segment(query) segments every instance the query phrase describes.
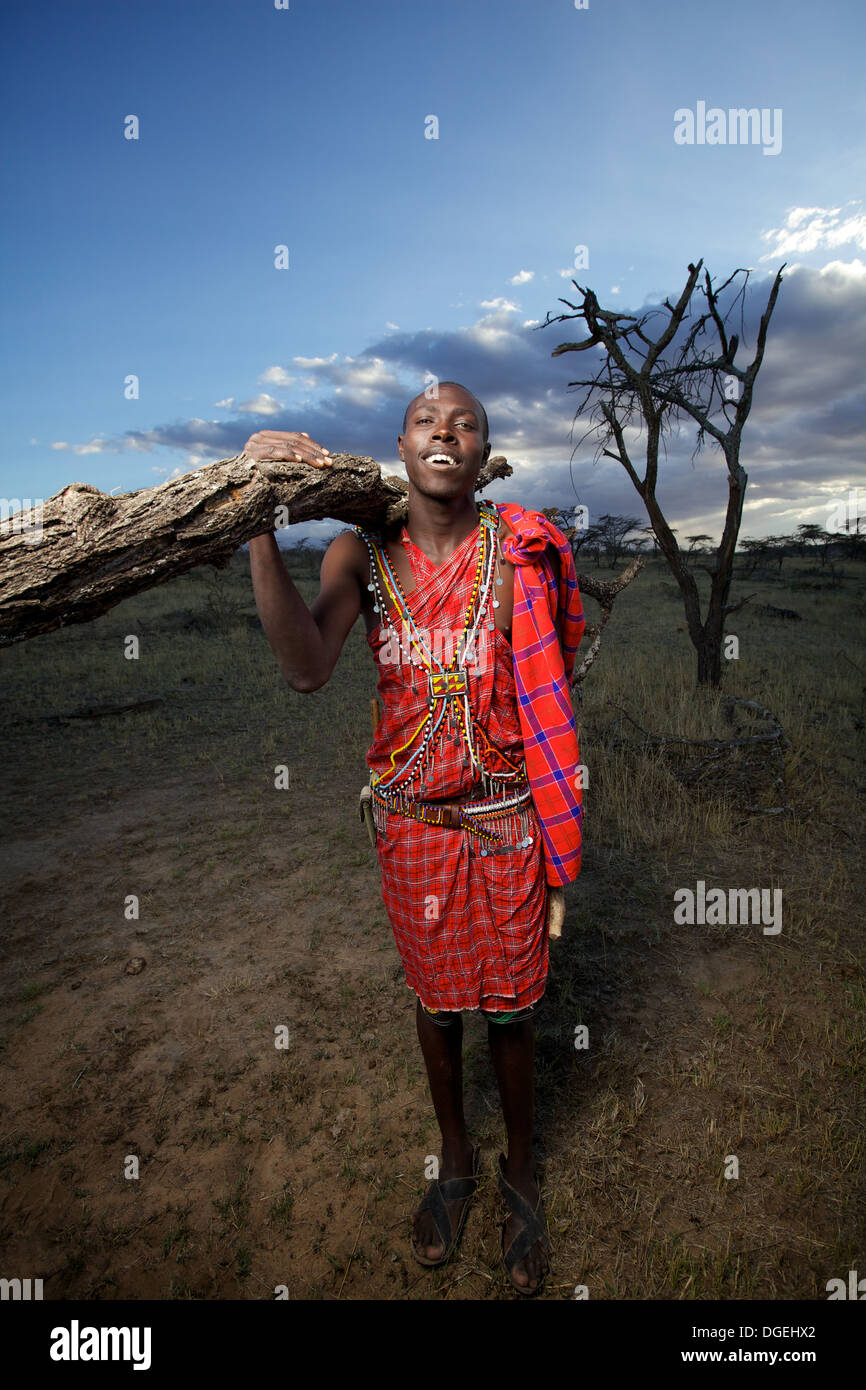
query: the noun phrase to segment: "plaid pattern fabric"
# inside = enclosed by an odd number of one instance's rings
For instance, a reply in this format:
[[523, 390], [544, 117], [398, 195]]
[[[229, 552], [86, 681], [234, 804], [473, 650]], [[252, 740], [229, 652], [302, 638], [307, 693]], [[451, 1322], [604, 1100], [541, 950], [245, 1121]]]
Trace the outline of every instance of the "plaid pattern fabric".
[[[577, 649], [586, 626], [571, 549], [565, 537], [544, 515], [512, 503], [495, 504], [514, 534], [502, 541], [503, 556], [515, 566], [514, 603], [512, 626], [513, 659], [527, 774], [544, 841], [547, 883], [558, 887], [576, 879], [580, 871], [582, 843], [582, 791], [578, 771], [580, 759], [570, 686]], [[558, 554], [558, 566], [552, 565], [547, 548], [552, 541]]]
[[510, 854], [480, 856], [468, 832], [429, 826], [391, 812], [387, 818], [387, 831], [376, 838], [382, 877], [382, 893], [408, 984], [427, 1008], [449, 1011], [483, 1009], [492, 1012], [520, 1010], [537, 1001], [544, 993], [548, 969], [547, 896], [540, 836], [535, 816], [530, 814], [534, 845]]
[[[386, 828], [377, 838], [383, 897], [408, 982], [426, 1008], [452, 1011], [468, 1009], [507, 1012], [523, 1009], [543, 997], [548, 970], [547, 895], [542, 837], [531, 803], [528, 810], [533, 845], [503, 853], [480, 855], [480, 843], [469, 831], [429, 825], [386, 811]], [[427, 676], [409, 663], [384, 658], [381, 623], [368, 634], [368, 643], [379, 668], [378, 688], [383, 712], [366, 759], [371, 770], [385, 779], [404, 763], [427, 708]], [[510, 643], [497, 628], [482, 627], [475, 666], [468, 669], [471, 711], [495, 750], [519, 767], [524, 751]], [[429, 633], [460, 632], [471, 593], [480, 535], [476, 527], [442, 566], [435, 566], [411, 541], [404, 526], [402, 535], [417, 587], [406, 596], [416, 625]], [[436, 799], [461, 796], [473, 790], [474, 774], [459, 738], [443, 734], [425, 778], [410, 789], [414, 797]], [[495, 616], [491, 601], [486, 616], [490, 622]]]

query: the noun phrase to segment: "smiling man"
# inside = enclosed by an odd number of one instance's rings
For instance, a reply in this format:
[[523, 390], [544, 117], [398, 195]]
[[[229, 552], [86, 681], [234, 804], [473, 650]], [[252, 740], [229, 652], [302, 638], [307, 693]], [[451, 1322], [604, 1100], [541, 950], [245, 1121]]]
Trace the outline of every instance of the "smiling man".
[[[383, 714], [367, 756], [383, 896], [416, 1010], [417, 1030], [442, 1138], [442, 1165], [413, 1218], [412, 1253], [427, 1268], [445, 1263], [456, 1247], [479, 1177], [479, 1150], [470, 1143], [463, 1110], [462, 1010], [483, 1012], [507, 1130], [507, 1155], [500, 1156], [498, 1182], [507, 1210], [501, 1249], [510, 1281], [521, 1294], [537, 1293], [548, 1270], [549, 1245], [533, 1149], [535, 1016], [543, 997], [548, 969], [549, 889], [576, 879], [580, 867], [582, 779], [569, 683], [584, 622], [569, 544], [543, 514], [474, 498], [478, 475], [490, 452], [486, 411], [474, 395], [458, 383], [446, 382], [409, 403], [397, 445], [409, 479], [407, 523], [376, 534], [355, 527], [334, 539], [322, 561], [320, 593], [309, 609], [288, 576], [272, 533], [250, 541], [252, 582], [263, 626], [284, 676], [297, 691], [313, 692], [328, 682], [350, 628], [361, 614], [376, 667]], [[249, 439], [244, 452], [258, 458], [298, 458], [318, 467], [329, 467], [329, 453], [304, 434], [262, 432]]]

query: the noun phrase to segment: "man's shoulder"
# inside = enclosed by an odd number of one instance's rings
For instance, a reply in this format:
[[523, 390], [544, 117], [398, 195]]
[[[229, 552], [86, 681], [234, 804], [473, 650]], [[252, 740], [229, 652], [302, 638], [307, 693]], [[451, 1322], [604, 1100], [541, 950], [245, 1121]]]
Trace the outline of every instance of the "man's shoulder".
[[326, 552], [330, 554], [351, 556], [362, 553], [366, 548], [361, 534], [353, 527], [349, 527], [336, 534], [328, 545]]
[[568, 541], [562, 532], [551, 520], [545, 512], [530, 508], [516, 502], [494, 504], [499, 512], [503, 525], [503, 529], [506, 535], [515, 535], [515, 528], [519, 526], [527, 526], [530, 530], [547, 534], [547, 543], [546, 550], [548, 554], [560, 554], [562, 546], [568, 546]]
[[504, 533], [514, 535], [515, 527], [525, 520], [531, 520], [538, 514], [516, 502], [491, 503], [499, 513]]
[[323, 562], [323, 572], [337, 577], [338, 572], [350, 572], [361, 577], [363, 571], [369, 567], [369, 553], [363, 536], [356, 530], [350, 527], [338, 533], [328, 545]]

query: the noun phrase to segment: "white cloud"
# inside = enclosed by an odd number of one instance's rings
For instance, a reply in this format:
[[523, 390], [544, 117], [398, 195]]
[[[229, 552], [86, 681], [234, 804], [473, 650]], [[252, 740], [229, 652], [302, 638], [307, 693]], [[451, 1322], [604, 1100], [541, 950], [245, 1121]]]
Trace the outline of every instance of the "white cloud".
[[283, 367], [276, 365], [265, 370], [259, 378], [259, 383], [281, 387], [289, 386], [294, 382], [295, 378], [289, 375]]
[[391, 331], [399, 331], [399, 326], [389, 321], [386, 321], [385, 328]]
[[216, 408], [229, 408], [233, 406], [235, 397], [226, 397], [225, 399], [215, 402], [214, 404]]
[[338, 355], [335, 351], [329, 358], [319, 357], [309, 357], [297, 356], [292, 359], [299, 367], [306, 368], [326, 367], [336, 361]]
[[513, 285], [518, 285], [526, 283], [534, 278], [534, 272], [521, 269], [515, 276], [511, 277], [509, 283]]
[[618, 285], [614, 285], [610, 287], [609, 293], [613, 295], [619, 295], [621, 291], [621, 287]]
[[772, 244], [771, 249], [759, 259], [765, 262], [796, 253], [805, 254], [823, 248], [836, 248], [846, 245], [853, 245], [866, 250], [866, 213], [852, 209], [862, 209], [862, 204], [853, 201], [845, 206], [853, 210], [844, 215], [842, 208], [795, 207], [789, 210], [783, 226], [762, 232], [761, 239]]
[[107, 446], [102, 438], [93, 439], [89, 444], [75, 445], [62, 441], [58, 441], [52, 442], [50, 446], [53, 450], [60, 451], [68, 451], [78, 455], [84, 455], [104, 452]]
[[506, 313], [518, 312], [518, 306], [512, 302], [502, 297], [500, 297], [490, 300], [482, 300], [479, 305], [483, 308]]
[[[820, 268], [810, 267], [800, 261], [785, 267], [783, 274], [783, 281], [796, 275], [800, 277], [806, 275], [814, 291], [820, 286], [820, 295], [825, 301], [835, 295], [844, 294], [848, 288], [855, 286], [861, 288], [866, 275], [866, 264], [857, 257], [850, 262], [830, 261]], [[829, 282], [826, 288], [820, 285], [822, 281]]]
[[377, 405], [399, 387], [399, 380], [391, 367], [387, 366], [381, 358], [374, 357], [357, 363], [352, 359], [347, 359], [351, 364], [343, 380], [343, 393], [348, 400], [359, 405], [368, 406]]
[[271, 415], [279, 413], [283, 408], [282, 404], [273, 397], [266, 393], [262, 393], [257, 396], [245, 402], [240, 403], [237, 408], [239, 412], [252, 414]]
[[829, 262], [820, 269], [819, 273], [822, 279], [834, 276], [841, 280], [846, 280], [850, 282], [862, 282], [866, 277], [866, 264], [858, 258], [849, 262], [845, 262], [837, 260]]
[[[404, 389], [396, 372], [381, 356], [369, 355], [354, 356], [346, 354], [339, 361], [339, 354], [335, 353], [328, 358], [293, 358], [295, 362], [316, 368], [315, 373], [300, 379], [302, 385], [312, 389], [322, 386], [329, 387], [346, 401], [358, 406], [375, 408], [392, 396], [402, 396]], [[269, 369], [273, 372], [282, 369]]]

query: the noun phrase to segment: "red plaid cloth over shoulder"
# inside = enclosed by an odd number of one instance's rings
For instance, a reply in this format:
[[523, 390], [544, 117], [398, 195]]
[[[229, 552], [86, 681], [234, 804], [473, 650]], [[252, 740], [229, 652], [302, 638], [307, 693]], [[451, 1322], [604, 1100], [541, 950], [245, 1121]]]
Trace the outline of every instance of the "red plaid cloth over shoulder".
[[[562, 533], [541, 513], [510, 503], [495, 504], [513, 534], [502, 541], [502, 553], [515, 567], [512, 643], [514, 668], [527, 774], [543, 835], [547, 883], [559, 887], [577, 878], [581, 865], [583, 809], [580, 758], [570, 683], [585, 621], [571, 548]], [[549, 548], [552, 544], [557, 562], [552, 561]]]

